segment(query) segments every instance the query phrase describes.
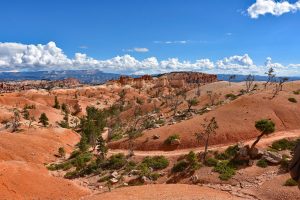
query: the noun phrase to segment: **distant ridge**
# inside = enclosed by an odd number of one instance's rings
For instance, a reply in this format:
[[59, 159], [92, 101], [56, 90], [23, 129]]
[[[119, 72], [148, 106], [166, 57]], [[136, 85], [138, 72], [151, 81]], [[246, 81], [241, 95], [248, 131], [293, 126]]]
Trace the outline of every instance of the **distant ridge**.
[[[74, 78], [78, 79], [81, 83], [92, 84], [100, 84], [104, 83], [109, 80], [115, 80], [120, 78], [121, 74], [107, 73], [103, 72], [99, 70], [62, 70], [60, 71], [47, 71], [25, 72], [0, 72], [0, 81], [11, 81], [34, 80], [47, 80], [51, 81], [56, 80], [60, 80], [68, 78]], [[218, 80], [228, 81], [230, 74], [217, 74]], [[231, 82], [239, 82], [244, 81], [247, 75], [236, 75], [236, 78]], [[255, 81], [266, 81], [268, 77], [264, 76], [255, 75]], [[300, 80], [300, 77], [288, 77], [290, 81]], [[135, 78], [140, 76], [134, 75], [128, 75]], [[163, 74], [155, 74], [157, 75], [152, 75], [157, 77]]]

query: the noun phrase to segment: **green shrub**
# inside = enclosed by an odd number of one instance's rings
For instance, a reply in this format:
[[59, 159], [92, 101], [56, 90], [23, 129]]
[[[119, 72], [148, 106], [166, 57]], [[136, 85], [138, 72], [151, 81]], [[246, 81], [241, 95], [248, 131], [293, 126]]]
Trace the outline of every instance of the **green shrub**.
[[227, 160], [231, 157], [227, 154], [225, 153], [219, 153], [221, 154], [216, 154], [215, 157], [216, 159], [221, 160]]
[[47, 169], [51, 171], [62, 170], [66, 171], [67, 170], [73, 167], [71, 163], [69, 162], [63, 162], [65, 163], [53, 164], [49, 164], [51, 165], [47, 166]]
[[225, 97], [226, 98], [232, 100], [236, 99], [237, 97], [237, 96], [231, 93], [230, 94], [226, 94]]
[[165, 144], [171, 145], [173, 141], [177, 140], [178, 139], [179, 141], [180, 137], [178, 134], [172, 134], [174, 135], [170, 135], [165, 141]]
[[146, 129], [149, 129], [154, 127], [155, 123], [155, 122], [149, 119], [147, 121], [146, 119], [143, 123], [143, 127]]
[[223, 161], [219, 162], [214, 168], [214, 171], [218, 172], [220, 174], [219, 177], [222, 180], [228, 180], [233, 176], [235, 175], [235, 169], [229, 165], [228, 166], [228, 161]]
[[293, 91], [293, 94], [298, 95], [300, 94], [300, 88], [299, 90]]
[[76, 171], [67, 172], [64, 176], [64, 178], [69, 179], [73, 179], [79, 177], [78, 172], [79, 171], [74, 170]]
[[289, 170], [289, 166], [290, 162], [287, 158], [283, 158], [280, 163], [280, 168], [286, 172], [290, 171]]
[[61, 157], [65, 157], [66, 153], [65, 149], [63, 148], [65, 147], [60, 147], [58, 150], [59, 156]]
[[190, 170], [194, 171], [200, 168], [201, 166], [200, 162], [198, 160], [196, 153], [192, 151], [190, 151], [188, 155], [187, 153], [186, 159], [188, 162], [190, 166]]
[[172, 171], [172, 172], [177, 173], [177, 172], [181, 172], [187, 169], [189, 165], [189, 163], [183, 160], [182, 160], [178, 162], [173, 166]]
[[284, 150], [293, 150], [295, 148], [296, 142], [294, 141], [290, 141], [286, 139], [283, 139], [273, 142], [271, 147], [274, 149], [279, 151]]
[[149, 177], [151, 180], [156, 181], [160, 176], [160, 174], [158, 173], [151, 173]]
[[115, 170], [121, 169], [122, 167], [126, 165], [127, 161], [125, 155], [121, 153], [113, 155], [108, 159], [108, 160], [105, 166], [106, 169], [110, 169]]
[[80, 151], [76, 150], [72, 152], [69, 158], [70, 159], [76, 158], [76, 157], [80, 155]]
[[158, 170], [163, 169], [167, 167], [168, 167], [169, 163], [168, 159], [166, 157], [162, 156], [156, 156], [150, 157], [148, 156], [143, 159], [142, 163], [146, 164], [147, 166], [153, 168], [154, 170]]
[[291, 178], [287, 180], [286, 181], [284, 184], [284, 186], [297, 186], [298, 184], [298, 182], [296, 181]]
[[291, 97], [292, 98], [288, 98], [289, 101], [293, 103], [297, 103], [297, 100], [295, 98]]
[[259, 167], [264, 168], [268, 167], [268, 164], [266, 160], [265, 159], [261, 159], [255, 164]]
[[129, 161], [126, 166], [126, 171], [128, 172], [134, 169], [135, 169], [135, 168], [137, 164], [133, 161]]
[[206, 165], [210, 167], [215, 167], [217, 165], [219, 161], [217, 159], [213, 158], [207, 158], [205, 162]]
[[239, 149], [238, 145], [233, 145], [235, 146], [229, 146], [225, 151], [225, 153], [231, 157], [232, 157], [236, 156], [239, 150]]

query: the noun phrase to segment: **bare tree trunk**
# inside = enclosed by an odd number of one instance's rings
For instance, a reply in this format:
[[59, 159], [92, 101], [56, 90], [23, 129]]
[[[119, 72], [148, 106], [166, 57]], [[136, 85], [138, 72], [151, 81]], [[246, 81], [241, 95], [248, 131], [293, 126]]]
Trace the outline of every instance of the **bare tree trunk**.
[[209, 135], [210, 134], [208, 134], [205, 144], [204, 154], [203, 157], [203, 161], [207, 160], [206, 159], [208, 149]]
[[251, 145], [250, 150], [251, 152], [253, 150], [256, 145], [265, 134], [263, 132], [262, 134], [258, 136], [254, 143]]

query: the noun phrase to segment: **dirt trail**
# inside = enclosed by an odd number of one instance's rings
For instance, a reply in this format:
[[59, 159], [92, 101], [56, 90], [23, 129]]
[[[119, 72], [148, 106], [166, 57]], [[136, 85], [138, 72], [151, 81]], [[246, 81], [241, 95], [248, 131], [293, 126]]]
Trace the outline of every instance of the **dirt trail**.
[[[139, 156], [143, 157], [148, 156], [163, 155], [168, 157], [184, 155], [192, 151], [196, 152], [200, 152], [204, 150], [204, 147], [198, 147], [200, 148], [183, 149], [171, 151], [134, 151], [135, 156]], [[272, 143], [274, 141], [279, 140], [285, 138], [291, 138], [300, 137], [300, 129], [296, 129], [298, 130], [286, 131], [282, 131], [274, 133], [269, 136], [265, 136], [265, 137], [261, 139], [257, 146], [260, 147], [265, 147]], [[237, 143], [234, 143], [230, 144], [226, 144], [210, 146], [208, 150], [221, 150], [225, 149], [229, 146], [231, 145], [235, 145]], [[119, 149], [110, 149], [108, 154], [113, 154], [122, 153], [127, 154], [129, 150]], [[244, 141], [239, 141], [245, 144], [251, 144], [253, 143], [255, 139], [250, 139], [252, 140]]]

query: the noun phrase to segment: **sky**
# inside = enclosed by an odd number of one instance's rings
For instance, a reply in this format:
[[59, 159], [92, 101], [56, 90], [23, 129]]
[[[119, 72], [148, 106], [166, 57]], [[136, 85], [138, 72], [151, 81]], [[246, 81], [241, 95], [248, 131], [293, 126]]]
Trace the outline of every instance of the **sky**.
[[0, 4], [0, 71], [26, 71], [80, 69], [97, 69], [107, 72], [130, 74], [145, 74], [162, 73], [172, 71], [200, 71], [210, 73], [245, 74], [264, 74], [269, 67], [273, 67], [278, 75], [285, 76], [300, 76], [300, 0], [210, 0], [42, 0], [2, 0]]

